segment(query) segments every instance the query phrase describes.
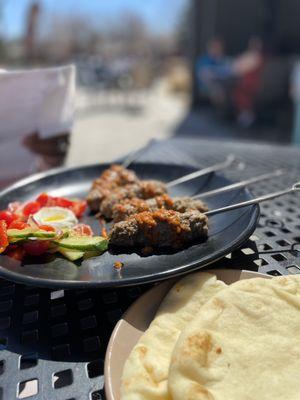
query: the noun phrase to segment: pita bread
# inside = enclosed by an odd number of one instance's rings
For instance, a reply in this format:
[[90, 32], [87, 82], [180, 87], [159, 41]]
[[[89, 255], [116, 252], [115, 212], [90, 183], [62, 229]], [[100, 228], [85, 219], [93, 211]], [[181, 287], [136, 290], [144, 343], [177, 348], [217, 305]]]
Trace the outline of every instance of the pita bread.
[[203, 306], [191, 323], [187, 325], [178, 340], [173, 352], [168, 381], [172, 400], [300, 400], [300, 276], [275, 277], [270, 280], [257, 278], [236, 282], [217, 294]]
[[212, 297], [226, 286], [222, 281], [217, 280], [215, 276], [207, 273], [196, 273], [187, 276], [177, 282], [169, 292], [161, 304], [155, 317], [151, 324], [132, 351], [124, 366], [121, 389], [121, 399], [124, 400], [162, 400], [166, 399], [171, 400], [168, 390], [167, 382], [168, 374], [172, 351], [179, 336], [184, 327], [191, 321], [202, 306]]

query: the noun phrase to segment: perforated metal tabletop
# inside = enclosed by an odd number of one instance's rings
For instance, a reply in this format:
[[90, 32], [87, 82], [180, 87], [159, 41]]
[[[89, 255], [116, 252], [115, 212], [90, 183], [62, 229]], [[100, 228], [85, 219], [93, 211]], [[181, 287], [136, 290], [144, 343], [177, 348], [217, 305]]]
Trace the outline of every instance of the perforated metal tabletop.
[[[129, 305], [151, 285], [137, 286], [115, 290], [71, 291], [53, 291], [20, 285], [0, 280], [0, 400], [28, 399], [67, 400], [104, 400], [103, 381], [103, 361], [108, 340], [115, 324]], [[153, 144], [142, 156], [141, 161], [156, 161], [168, 163], [204, 166], [223, 160], [230, 153], [235, 154], [241, 162], [246, 164], [245, 169], [230, 169], [223, 173], [231, 179], [240, 180], [280, 168], [287, 169], [287, 174], [279, 178], [253, 185], [251, 189], [254, 195], [260, 195], [288, 187], [300, 179], [300, 150], [290, 147], [281, 147], [243, 143], [226, 143], [195, 140], [172, 140]], [[300, 273], [300, 195], [289, 195], [261, 205], [261, 216], [258, 227], [246, 244], [240, 249], [220, 260], [213, 266], [256, 270], [273, 275]]]

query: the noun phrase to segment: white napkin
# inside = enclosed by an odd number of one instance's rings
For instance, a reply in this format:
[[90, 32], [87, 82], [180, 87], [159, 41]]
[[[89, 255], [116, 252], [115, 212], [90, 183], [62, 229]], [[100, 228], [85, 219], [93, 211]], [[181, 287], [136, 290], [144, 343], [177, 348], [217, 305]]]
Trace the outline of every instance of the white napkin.
[[14, 139], [17, 137], [23, 137], [31, 132], [38, 131], [41, 137], [50, 137], [63, 131], [70, 130], [73, 123], [75, 103], [75, 68], [72, 64], [68, 66], [55, 67], [40, 69], [11, 71], [0, 70], [0, 139]]

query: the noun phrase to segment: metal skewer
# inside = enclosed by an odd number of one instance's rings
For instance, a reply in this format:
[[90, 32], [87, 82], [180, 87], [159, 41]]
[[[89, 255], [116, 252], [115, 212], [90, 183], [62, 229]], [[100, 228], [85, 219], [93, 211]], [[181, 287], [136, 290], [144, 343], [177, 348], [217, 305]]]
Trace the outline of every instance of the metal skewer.
[[271, 173], [267, 173], [262, 175], [239, 182], [224, 186], [225, 187], [218, 188], [213, 190], [198, 194], [192, 197], [193, 199], [210, 197], [218, 194], [228, 192], [232, 190], [244, 187], [251, 184], [283, 175], [286, 171], [280, 169]]
[[125, 168], [128, 168], [130, 164], [131, 164], [139, 158], [155, 141], [154, 139], [150, 139], [147, 144], [141, 148], [140, 148], [129, 153], [121, 165]]
[[196, 178], [204, 175], [224, 169], [232, 165], [235, 160], [235, 156], [233, 155], [229, 155], [224, 162], [218, 163], [216, 164], [191, 173], [176, 179], [166, 184], [168, 188], [176, 185]]
[[288, 194], [294, 193], [298, 191], [300, 191], [300, 182], [296, 182], [291, 188], [276, 192], [266, 195], [250, 200], [235, 204], [223, 207], [213, 210], [208, 211], [204, 213], [205, 215], [210, 216], [218, 214], [224, 212], [240, 208], [251, 205], [256, 204], [282, 196]]

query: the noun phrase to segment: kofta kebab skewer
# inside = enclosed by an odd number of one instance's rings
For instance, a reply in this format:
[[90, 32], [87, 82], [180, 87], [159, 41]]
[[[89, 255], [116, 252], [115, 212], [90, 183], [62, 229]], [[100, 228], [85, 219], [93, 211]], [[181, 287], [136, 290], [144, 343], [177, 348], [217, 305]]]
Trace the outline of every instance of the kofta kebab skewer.
[[229, 167], [233, 164], [236, 159], [235, 155], [229, 154], [225, 161], [213, 165], [196, 171], [171, 181], [165, 185], [169, 188], [188, 181], [208, 174], [211, 173], [219, 171]]
[[283, 170], [278, 170], [268, 174], [266, 174], [236, 183], [208, 192], [191, 197], [179, 197], [171, 198], [166, 194], [154, 197], [146, 200], [136, 197], [123, 199], [123, 194], [117, 199], [117, 195], [112, 198], [108, 197], [102, 204], [106, 207], [101, 207], [103, 214], [107, 217], [112, 218], [115, 223], [126, 219], [131, 215], [145, 211], [155, 211], [162, 208], [182, 212], [193, 210], [197, 210], [203, 212], [208, 211], [207, 207], [199, 198], [207, 197], [219, 194], [243, 187], [253, 183], [279, 176], [283, 174]]
[[87, 197], [87, 201], [92, 212], [99, 212], [99, 207], [102, 200], [111, 190], [117, 187], [126, 185], [127, 184], [131, 184], [140, 181], [136, 175], [132, 170], [128, 170], [127, 168], [142, 155], [144, 151], [150, 147], [154, 141], [152, 138], [146, 145], [139, 149], [135, 151], [129, 153], [128, 155], [120, 165], [116, 164], [111, 165], [109, 168], [105, 169], [102, 173], [98, 178], [94, 180], [91, 188]]
[[153, 248], [172, 248], [177, 249], [182, 247], [186, 244], [198, 240], [203, 240], [207, 237], [208, 229], [208, 219], [204, 214], [197, 211], [192, 211], [181, 213], [171, 210], [162, 209], [152, 212], [145, 211], [131, 216], [126, 220], [114, 224], [109, 234], [109, 241], [112, 246], [123, 247], [133, 247], [148, 248], [150, 253]]
[[120, 247], [136, 247], [149, 248], [150, 252], [154, 248], [169, 248], [178, 249], [191, 242], [201, 242], [208, 236], [208, 216], [212, 216], [221, 213], [256, 204], [282, 196], [300, 191], [300, 181], [290, 188], [259, 197], [254, 199], [212, 210], [203, 213], [196, 210], [192, 210], [182, 213], [172, 210], [161, 209], [154, 211], [145, 211], [138, 214], [131, 215], [128, 219], [114, 224], [109, 235], [111, 245]]
[[162, 209], [178, 211], [178, 212], [183, 213], [187, 211], [194, 210], [204, 212], [208, 210], [207, 206], [200, 200], [194, 200], [188, 197], [178, 197], [172, 198], [165, 194], [164, 195], [145, 200], [137, 198], [130, 199], [126, 199], [119, 203], [114, 205], [111, 210], [111, 215], [114, 222], [118, 222], [126, 219], [132, 215], [137, 214], [141, 212], [148, 211], [153, 212]]
[[203, 213], [208, 216], [212, 216], [221, 213], [245, 207], [251, 205], [258, 204], [262, 202], [270, 200], [289, 194], [293, 194], [300, 191], [300, 182], [297, 182], [290, 188], [279, 191], [249, 200], [234, 204], [218, 208], [219, 209], [209, 210]]
[[[125, 168], [121, 165], [113, 165], [107, 169], [93, 182], [92, 187], [87, 197], [87, 201], [92, 212], [97, 212], [98, 211], [103, 200], [112, 195], [117, 194], [111, 192], [121, 187], [126, 187], [126, 189], [123, 193], [125, 198], [139, 197], [140, 198], [147, 199], [167, 192], [167, 188], [171, 187], [176, 185], [207, 174], [213, 172], [215, 172], [228, 167], [233, 164], [235, 158], [233, 155], [229, 155], [225, 161], [191, 173], [165, 184], [158, 181], [144, 181], [139, 179], [134, 172]], [[129, 187], [129, 185], [136, 185], [133, 187]], [[127, 161], [125, 165], [129, 165]], [[126, 196], [126, 192], [128, 192], [128, 196]], [[104, 206], [105, 210], [108, 207]], [[108, 215], [107, 218], [111, 218]]]
[[110, 195], [111, 191], [119, 187], [138, 182], [138, 178], [134, 172], [126, 169], [120, 165], [111, 165], [108, 169], [104, 170], [102, 174], [98, 178], [93, 181], [92, 186], [88, 194], [87, 199], [88, 204], [92, 212], [98, 212], [101, 203], [106, 196]]
[[285, 171], [281, 169], [278, 169], [273, 172], [260, 175], [259, 176], [248, 179], [235, 183], [228, 185], [212, 190], [206, 192], [200, 193], [194, 196], [192, 196], [193, 199], [210, 197], [216, 195], [234, 190], [245, 187], [254, 183], [260, 182], [266, 180], [283, 175]]
[[[196, 202], [192, 199], [197, 199], [200, 197], [206, 197], [235, 189], [240, 188], [252, 183], [257, 182], [281, 175], [283, 172], [279, 170], [227, 186], [195, 196], [191, 199], [185, 197], [172, 200], [166, 195], [162, 197], [166, 192], [166, 186], [162, 183], [158, 181], [139, 181], [133, 171], [126, 170], [122, 166], [114, 165], [105, 170], [99, 179], [95, 181], [91, 192], [88, 197], [89, 204], [92, 211], [100, 211], [100, 215], [104, 216], [107, 219], [112, 219], [119, 221], [132, 214], [143, 211], [153, 211], [160, 208], [164, 208], [178, 210], [182, 212], [192, 209], [197, 209], [200, 211], [205, 211], [205, 205], [201, 202]], [[214, 166], [214, 168], [219, 168], [232, 161], [232, 157], [229, 157], [225, 162]], [[212, 171], [212, 166], [203, 170], [196, 171], [197, 175], [204, 173], [208, 173]], [[180, 178], [180, 183], [185, 179], [192, 179], [196, 177], [194, 172], [192, 178], [190, 174], [184, 178]], [[172, 186], [175, 181], [171, 181]], [[120, 205], [126, 203], [123, 207]]]

